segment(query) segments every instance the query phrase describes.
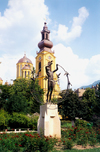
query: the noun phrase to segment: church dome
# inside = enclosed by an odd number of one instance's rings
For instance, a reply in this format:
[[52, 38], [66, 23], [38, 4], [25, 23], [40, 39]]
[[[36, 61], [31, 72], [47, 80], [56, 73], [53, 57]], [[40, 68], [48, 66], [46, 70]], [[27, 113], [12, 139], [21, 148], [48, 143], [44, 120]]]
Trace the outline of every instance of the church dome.
[[27, 70], [31, 70], [30, 69], [29, 65], [25, 65], [22, 69], [23, 71], [23, 69]]
[[42, 40], [38, 43], [38, 47], [40, 48], [40, 53], [41, 51], [46, 49], [47, 52], [49, 49], [49, 52], [52, 52], [51, 49], [53, 47], [53, 43], [50, 41], [49, 37], [50, 31], [49, 31], [47, 26], [46, 23], [45, 21], [43, 29], [41, 32], [42, 36]]
[[47, 40], [42, 40], [44, 41], [40, 41], [38, 44], [38, 46], [41, 50], [43, 47], [52, 48], [53, 47], [53, 43], [52, 42]]
[[25, 53], [24, 57], [19, 60], [18, 63], [31, 63], [32, 65], [32, 61], [28, 58], [27, 58]]

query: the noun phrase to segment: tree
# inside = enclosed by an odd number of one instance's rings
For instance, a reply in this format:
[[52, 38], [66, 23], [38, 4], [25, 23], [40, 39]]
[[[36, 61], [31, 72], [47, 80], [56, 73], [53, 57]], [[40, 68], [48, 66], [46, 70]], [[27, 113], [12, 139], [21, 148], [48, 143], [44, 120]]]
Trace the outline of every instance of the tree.
[[95, 89], [93, 89], [87, 88], [82, 97], [82, 102], [81, 102], [83, 106], [82, 107], [83, 117], [82, 115], [83, 119], [87, 120], [91, 120], [92, 116], [94, 115], [94, 111], [96, 104], [96, 98], [95, 93]]
[[99, 118], [100, 116], [100, 84], [99, 82], [98, 89], [96, 92], [96, 100], [95, 113]]
[[42, 102], [43, 96], [43, 91], [38, 84], [38, 83], [37, 79], [34, 83], [31, 79], [26, 79], [20, 78], [22, 79], [17, 79], [15, 80], [13, 85], [10, 87], [9, 92], [9, 97], [5, 104], [4, 109], [10, 113], [15, 112], [21, 112], [28, 113], [39, 112], [39, 107], [41, 103], [38, 103], [35, 97], [36, 95], [41, 102]]
[[59, 114], [61, 114], [64, 120], [65, 119], [67, 115], [68, 117], [68, 119], [71, 120], [75, 120], [75, 117], [79, 117], [80, 115], [79, 102], [80, 102], [78, 97], [77, 94], [72, 91], [73, 90], [68, 90], [66, 96], [65, 93], [62, 92], [60, 95], [63, 97], [64, 97], [64, 101], [58, 104], [59, 112]]
[[6, 103], [10, 96], [10, 92], [9, 91], [11, 87], [12, 86], [6, 85], [0, 85], [0, 109], [3, 109]]

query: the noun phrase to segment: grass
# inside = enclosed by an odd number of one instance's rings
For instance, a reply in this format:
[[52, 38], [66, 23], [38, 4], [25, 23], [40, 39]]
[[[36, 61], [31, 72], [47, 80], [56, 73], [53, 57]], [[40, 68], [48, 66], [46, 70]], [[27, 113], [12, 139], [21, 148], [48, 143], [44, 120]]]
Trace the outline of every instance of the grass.
[[62, 120], [61, 123], [61, 128], [66, 127], [72, 127], [72, 123], [69, 121]]
[[90, 149], [78, 150], [74, 149], [70, 150], [59, 150], [61, 151], [57, 150], [53, 150], [52, 152], [100, 152], [100, 148], [92, 148], [94, 149]]

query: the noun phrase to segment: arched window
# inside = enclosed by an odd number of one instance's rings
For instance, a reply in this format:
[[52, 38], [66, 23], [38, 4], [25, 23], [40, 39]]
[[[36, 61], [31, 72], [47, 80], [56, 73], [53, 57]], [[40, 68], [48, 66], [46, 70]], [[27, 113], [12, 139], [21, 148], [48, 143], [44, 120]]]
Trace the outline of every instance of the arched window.
[[26, 77], [26, 70], [25, 72], [25, 79]]
[[[49, 67], [51, 72], [51, 65]], [[50, 63], [52, 62], [48, 62], [48, 66]]]
[[48, 34], [46, 34], [46, 38], [48, 41]]
[[30, 72], [28, 70], [28, 77], [29, 79]]
[[44, 33], [42, 33], [42, 40], [44, 40]]
[[39, 73], [41, 70], [41, 62], [39, 62]]

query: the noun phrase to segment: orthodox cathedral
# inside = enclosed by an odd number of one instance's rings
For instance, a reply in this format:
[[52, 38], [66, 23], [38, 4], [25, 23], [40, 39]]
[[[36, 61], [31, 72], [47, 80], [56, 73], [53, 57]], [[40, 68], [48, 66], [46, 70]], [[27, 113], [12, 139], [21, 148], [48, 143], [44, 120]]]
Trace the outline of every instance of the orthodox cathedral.
[[[51, 50], [53, 46], [53, 43], [51, 42], [49, 37], [50, 33], [46, 24], [46, 21], [44, 24], [43, 30], [41, 32], [41, 41], [38, 43], [39, 51], [35, 53], [37, 53], [35, 60], [36, 58], [36, 65], [35, 70], [37, 74], [38, 72], [38, 76], [39, 84], [44, 91], [45, 92], [44, 97], [44, 101], [46, 101], [47, 87], [47, 83], [48, 81], [46, 73], [45, 67], [50, 64], [51, 60], [53, 63], [50, 67], [50, 70], [53, 71], [56, 69], [56, 58], [53, 51]], [[24, 54], [23, 58], [20, 59], [16, 65], [16, 77], [17, 79], [22, 78], [30, 78], [32, 70], [33, 70], [33, 66], [32, 62], [28, 57], [27, 59], [26, 54]], [[57, 99], [60, 89], [59, 85], [57, 81], [57, 75], [58, 74], [54, 73], [53, 77], [55, 85], [52, 95], [52, 97], [56, 97]], [[0, 84], [4, 83], [3, 82], [3, 81], [0, 77]]]

